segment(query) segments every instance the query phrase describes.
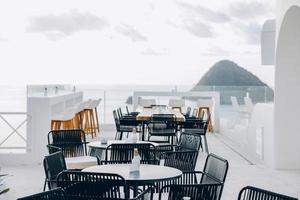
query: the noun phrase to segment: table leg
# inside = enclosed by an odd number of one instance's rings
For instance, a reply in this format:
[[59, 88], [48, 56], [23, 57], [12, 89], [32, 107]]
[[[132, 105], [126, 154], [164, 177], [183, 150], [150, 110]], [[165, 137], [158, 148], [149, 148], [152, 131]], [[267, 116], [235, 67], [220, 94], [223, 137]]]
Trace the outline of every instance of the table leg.
[[144, 136], [145, 138], [145, 124], [143, 120], [142, 125], [142, 141], [146, 140], [145, 139]]
[[134, 199], [138, 194], [138, 186], [137, 185], [133, 185], [133, 191]]

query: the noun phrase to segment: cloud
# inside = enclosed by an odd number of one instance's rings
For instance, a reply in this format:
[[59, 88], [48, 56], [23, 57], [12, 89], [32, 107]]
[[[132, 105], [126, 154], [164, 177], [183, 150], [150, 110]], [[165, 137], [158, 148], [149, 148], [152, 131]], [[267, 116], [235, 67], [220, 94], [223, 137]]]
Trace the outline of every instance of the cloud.
[[208, 37], [213, 37], [212, 27], [208, 24], [206, 24], [198, 20], [188, 19], [184, 20], [183, 19], [183, 24], [184, 28], [194, 35], [201, 38]]
[[242, 23], [236, 23], [235, 25], [238, 29], [240, 31], [244, 34], [246, 42], [251, 45], [259, 45], [260, 43], [260, 35], [262, 27], [259, 23], [255, 22], [251, 22], [246, 24]]
[[213, 47], [209, 49], [205, 52], [201, 53], [201, 55], [206, 56], [220, 56], [227, 57], [231, 54], [230, 53], [229, 51], [219, 47], [215, 46], [216, 47]]
[[147, 41], [147, 37], [142, 34], [139, 32], [132, 26], [125, 24], [123, 24], [117, 27], [117, 31], [123, 35], [128, 37], [134, 42], [143, 41]]
[[62, 37], [67, 36], [79, 31], [102, 30], [109, 25], [107, 21], [87, 12], [83, 12], [71, 11], [72, 12], [64, 13], [59, 15], [55, 15], [51, 14], [49, 15], [32, 17], [30, 20], [30, 23], [27, 29], [28, 32], [32, 32], [43, 33], [47, 36], [53, 37], [55, 39]]
[[160, 51], [156, 50], [153, 50], [155, 49], [148, 47], [150, 48], [148, 48], [143, 51], [142, 50], [142, 54], [152, 56], [158, 56], [165, 55], [166, 53], [166, 49]]
[[7, 42], [8, 40], [8, 39], [0, 36], [0, 42]]
[[203, 6], [198, 5], [194, 5], [180, 2], [177, 2], [177, 4], [185, 9], [186, 9], [187, 13], [196, 15], [202, 19], [203, 19], [210, 22], [219, 23], [223, 23], [228, 22], [232, 19], [228, 15], [222, 12], [216, 11]]
[[232, 4], [229, 8], [229, 12], [234, 16], [237, 18], [242, 19], [248, 19], [259, 16], [265, 15], [270, 12], [270, 6], [262, 2], [254, 1], [255, 0], [247, 2], [245, 1], [244, 1]]

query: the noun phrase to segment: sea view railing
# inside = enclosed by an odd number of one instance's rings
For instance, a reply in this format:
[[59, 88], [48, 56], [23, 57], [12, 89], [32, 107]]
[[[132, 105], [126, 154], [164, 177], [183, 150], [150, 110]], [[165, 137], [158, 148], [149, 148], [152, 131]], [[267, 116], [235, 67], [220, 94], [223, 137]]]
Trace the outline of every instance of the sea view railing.
[[[129, 109], [133, 109], [132, 104], [132, 96], [135, 91], [146, 92], [152, 91], [153, 96], [148, 96], [144, 98], [152, 98], [156, 99], [157, 104], [168, 104], [169, 98], [185, 98], [186, 100], [186, 106], [196, 107], [196, 99], [186, 98], [184, 96], [156, 96], [154, 92], [172, 92], [209, 91], [216, 91], [220, 93], [220, 106], [227, 107], [231, 105], [230, 96], [236, 96], [240, 104], [244, 104], [243, 97], [248, 96], [252, 99], [253, 103], [268, 103], [273, 102], [274, 94], [273, 90], [271, 88], [264, 86], [204, 86], [182, 85], [175, 86], [173, 85], [120, 85], [112, 86], [90, 85], [52, 85], [39, 85], [17, 86], [0, 86], [0, 92], [3, 94], [0, 98], [0, 112], [11, 112], [10, 118], [10, 123], [14, 124], [14, 128], [19, 132], [18, 116], [12, 114], [19, 113], [26, 117], [26, 121], [27, 125], [22, 124], [22, 134], [18, 135], [15, 131], [2, 120], [0, 123], [1, 134], [0, 139], [4, 139], [14, 132], [9, 138], [11, 142], [6, 141], [6, 145], [3, 145], [0, 140], [0, 149], [10, 149], [20, 150], [20, 145], [26, 149], [26, 139], [28, 136], [27, 129], [23, 127], [28, 125], [29, 121], [26, 112], [27, 96], [36, 93], [44, 92], [46, 87], [49, 93], [52, 93], [58, 90], [58, 92], [65, 91], [83, 91], [84, 99], [96, 99], [101, 98], [102, 100], [98, 108], [100, 124], [114, 124], [114, 121], [112, 111], [120, 106], [125, 111], [125, 106], [129, 106]], [[223, 112], [221, 108], [219, 112]]]

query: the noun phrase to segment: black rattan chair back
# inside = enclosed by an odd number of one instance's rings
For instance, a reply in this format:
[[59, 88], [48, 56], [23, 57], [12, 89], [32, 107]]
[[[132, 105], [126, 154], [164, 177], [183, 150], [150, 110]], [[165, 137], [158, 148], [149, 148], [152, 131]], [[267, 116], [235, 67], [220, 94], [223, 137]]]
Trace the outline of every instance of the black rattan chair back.
[[121, 109], [120, 106], [117, 110], [118, 116], [120, 120], [123, 116], [123, 114]]
[[149, 133], [152, 135], [157, 135], [166, 136], [175, 134], [177, 130], [176, 118], [174, 114], [153, 114], [151, 118], [151, 120], [148, 126], [149, 128]]
[[158, 164], [158, 162], [156, 159], [156, 151], [154, 145], [153, 145], [149, 143], [125, 143], [127, 144], [121, 143], [123, 144], [113, 144], [109, 145], [106, 149], [106, 155], [105, 161], [110, 164], [115, 163], [131, 163], [132, 160], [134, 156], [134, 149], [137, 148], [141, 157], [141, 163], [146, 164]]
[[229, 164], [227, 160], [215, 155], [216, 154], [209, 154], [207, 157], [204, 168], [203, 172], [206, 174], [210, 175], [208, 176], [202, 176], [201, 183], [211, 183], [212, 180], [214, 183], [214, 180], [210, 179], [209, 176], [213, 177], [221, 182], [223, 182], [224, 183], [226, 178], [229, 166]]
[[186, 112], [184, 115], [186, 118], [189, 117], [190, 117], [191, 111], [191, 107], [187, 107]]
[[199, 150], [201, 146], [201, 136], [198, 134], [191, 133], [185, 132], [183, 132], [180, 137], [178, 144], [176, 148], [178, 149], [176, 150], [190, 150], [199, 151]]
[[173, 125], [175, 121], [175, 119], [176, 119], [174, 114], [153, 114], [151, 117], [151, 122], [155, 122], [153, 123], [157, 122], [164, 123], [170, 126], [171, 127], [175, 126]]
[[221, 186], [221, 184], [195, 184], [189, 185], [191, 184], [184, 185], [178, 184], [180, 185], [174, 184], [172, 185], [168, 185], [163, 187], [160, 191], [159, 196], [159, 200], [166, 199], [162, 197], [163, 192], [168, 191], [168, 200], [182, 200], [184, 196], [185, 197], [190, 197], [191, 200], [217, 200], [218, 198], [217, 192], [218, 190]]
[[184, 131], [185, 132], [189, 132], [201, 134], [201, 135], [205, 135], [207, 131], [208, 126], [208, 122], [207, 120], [197, 119], [186, 119], [186, 120], [183, 125]]
[[130, 112], [128, 106], [126, 106], [126, 110], [128, 115], [130, 115]]
[[125, 179], [121, 176], [116, 174], [102, 173], [95, 173], [72, 171], [65, 171], [60, 173], [57, 178], [57, 182], [59, 187], [63, 188], [68, 198], [74, 200], [89, 200], [112, 199], [110, 200], [117, 199], [127, 199], [128, 195], [127, 190]]
[[176, 151], [172, 152], [166, 152], [165, 155], [165, 160], [164, 165], [170, 167], [176, 168], [184, 172], [185, 171], [194, 171], [195, 169], [196, 164], [198, 155], [198, 151]]
[[197, 118], [198, 114], [198, 108], [194, 108], [192, 113], [192, 117]]
[[87, 155], [87, 150], [86, 143], [85, 134], [83, 130], [77, 129], [73, 129], [75, 130], [54, 130], [49, 132], [48, 135], [48, 144], [56, 147], [61, 148], [62, 151], [65, 157], [70, 157], [83, 156]]
[[48, 188], [51, 189], [55, 188], [57, 187], [56, 180], [58, 174], [63, 171], [67, 169], [66, 166], [65, 159], [63, 153], [60, 151], [57, 152], [46, 156], [45, 157], [43, 161], [43, 163], [46, 179], [47, 184], [48, 182]]
[[67, 199], [65, 193], [62, 188], [58, 188], [56, 189], [55, 189], [48, 191], [32, 195], [25, 197], [17, 199], [19, 200], [65, 200]]
[[[213, 154], [209, 154], [207, 157], [203, 171], [204, 173], [201, 178], [200, 184], [205, 184], [216, 183], [216, 181], [221, 183], [224, 185], [226, 178], [229, 166], [229, 164], [227, 160]], [[222, 193], [223, 189], [223, 185], [219, 190], [218, 194], [220, 200]]]
[[121, 131], [120, 130], [120, 121], [118, 117], [117, 113], [114, 109], [113, 111], [113, 114], [115, 122], [117, 132]]
[[250, 186], [245, 186], [239, 193], [238, 200], [298, 200], [297, 198], [291, 197], [284, 195], [276, 193], [258, 188]]

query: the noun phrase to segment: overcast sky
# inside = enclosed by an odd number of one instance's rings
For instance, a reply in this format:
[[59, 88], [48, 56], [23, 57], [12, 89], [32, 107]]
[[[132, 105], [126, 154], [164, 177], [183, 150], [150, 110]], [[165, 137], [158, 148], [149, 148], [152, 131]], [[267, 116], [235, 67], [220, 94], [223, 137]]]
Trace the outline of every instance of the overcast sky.
[[169, 84], [173, 85], [188, 84], [195, 84], [208, 69], [216, 62], [222, 59], [230, 59], [254, 73], [272, 86], [274, 68], [260, 65], [260, 29], [265, 20], [274, 18], [275, 0], [228, 0], [224, 1], [216, 0], [203, 1], [199, 0], [74, 0], [0, 0], [0, 48], [1, 84], [26, 83], [125, 84]]

